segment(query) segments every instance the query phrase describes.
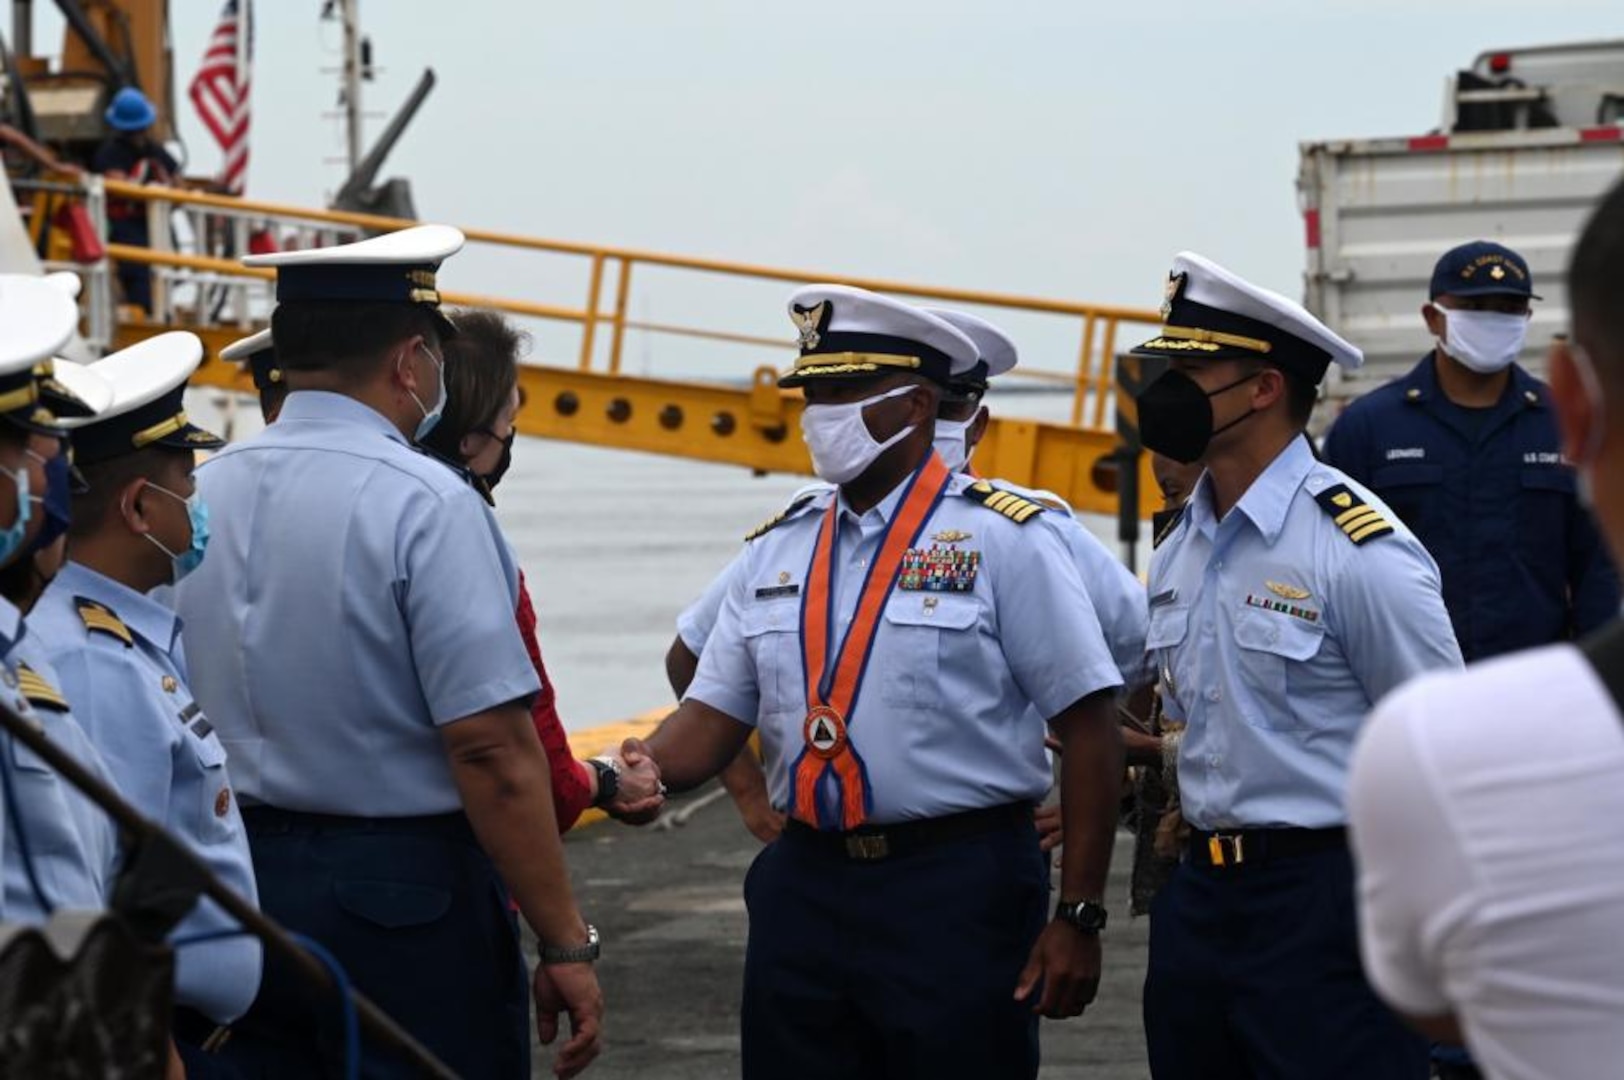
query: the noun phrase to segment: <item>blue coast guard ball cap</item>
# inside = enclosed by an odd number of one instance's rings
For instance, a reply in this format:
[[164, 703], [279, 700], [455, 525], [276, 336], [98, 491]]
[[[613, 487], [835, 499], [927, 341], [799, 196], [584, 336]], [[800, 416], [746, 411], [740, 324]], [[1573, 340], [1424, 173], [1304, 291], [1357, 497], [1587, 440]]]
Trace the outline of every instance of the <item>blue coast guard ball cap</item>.
[[1508, 295], [1538, 300], [1543, 299], [1532, 292], [1532, 277], [1526, 262], [1519, 254], [1498, 243], [1480, 240], [1457, 246], [1444, 254], [1437, 263], [1432, 276], [1429, 297], [1435, 299], [1443, 295], [1461, 296]]
[[141, 131], [151, 126], [157, 119], [155, 108], [144, 94], [136, 87], [125, 87], [115, 94], [104, 114], [104, 118], [111, 128], [124, 132]]

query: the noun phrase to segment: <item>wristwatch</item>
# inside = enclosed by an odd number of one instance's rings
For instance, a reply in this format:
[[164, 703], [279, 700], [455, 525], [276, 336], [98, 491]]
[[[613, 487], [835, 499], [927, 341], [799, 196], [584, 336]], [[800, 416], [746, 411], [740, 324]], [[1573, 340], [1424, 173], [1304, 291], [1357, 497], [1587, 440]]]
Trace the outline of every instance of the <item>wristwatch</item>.
[[569, 947], [558, 947], [542, 944], [539, 949], [539, 957], [543, 965], [549, 965], [571, 963], [592, 963], [598, 961], [600, 954], [600, 934], [594, 926], [587, 924], [587, 941], [584, 945]]
[[1104, 929], [1107, 923], [1108, 912], [1102, 904], [1088, 900], [1072, 902], [1063, 901], [1057, 902], [1054, 918], [1067, 923], [1080, 932], [1087, 934], [1096, 935]]
[[611, 757], [603, 756], [589, 759], [588, 763], [597, 773], [598, 786], [593, 805], [600, 808], [608, 806], [618, 794], [620, 775], [619, 763]]

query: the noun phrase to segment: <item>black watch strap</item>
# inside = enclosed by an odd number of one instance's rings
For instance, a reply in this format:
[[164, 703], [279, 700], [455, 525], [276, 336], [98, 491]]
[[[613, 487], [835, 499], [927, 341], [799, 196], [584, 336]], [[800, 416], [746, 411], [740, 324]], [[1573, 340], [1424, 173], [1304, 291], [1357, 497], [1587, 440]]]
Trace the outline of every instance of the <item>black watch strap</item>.
[[1108, 916], [1108, 912], [1102, 904], [1088, 900], [1072, 902], [1062, 900], [1056, 905], [1055, 918], [1065, 922], [1081, 932], [1091, 934], [1098, 934], [1106, 927]]
[[608, 806], [618, 794], [620, 773], [612, 762], [601, 758], [595, 757], [588, 760], [588, 764], [596, 771], [598, 784], [596, 795], [592, 805], [601, 808]]

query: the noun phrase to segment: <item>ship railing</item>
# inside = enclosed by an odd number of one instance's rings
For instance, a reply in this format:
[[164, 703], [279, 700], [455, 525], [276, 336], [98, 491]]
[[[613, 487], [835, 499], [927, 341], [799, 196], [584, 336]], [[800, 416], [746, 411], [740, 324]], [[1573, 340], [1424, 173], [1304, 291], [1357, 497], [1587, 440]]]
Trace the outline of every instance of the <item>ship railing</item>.
[[[1068, 371], [1024, 365], [1019, 376], [1072, 389], [1070, 423], [1100, 431], [1111, 425], [1113, 361], [1119, 346], [1136, 339], [1123, 328], [1152, 331], [1160, 319], [1154, 310], [915, 283], [520, 235], [464, 226], [469, 244], [568, 258], [579, 266], [585, 285], [574, 297], [544, 300], [441, 290], [447, 304], [494, 309], [513, 315], [572, 324], [579, 329], [574, 359], [579, 371], [621, 375], [626, 365], [629, 331], [775, 349], [780, 360], [793, 357], [793, 341], [735, 327], [691, 325], [634, 317], [633, 282], [655, 269], [713, 278], [799, 284], [815, 281], [837, 281], [894, 295], [984, 309], [995, 319], [1001, 311], [1060, 318], [1074, 325], [1076, 345]], [[170, 324], [234, 325], [247, 329], [263, 321], [272, 303], [268, 272], [244, 267], [237, 260], [250, 250], [326, 246], [418, 224], [407, 219], [242, 199], [196, 190], [143, 185], [87, 176], [86, 202], [104, 237], [107, 198], [142, 202], [149, 213], [151, 248], [106, 243], [109, 259], [144, 263], [154, 268], [154, 321]], [[110, 306], [110, 277], [101, 266], [104, 290], [93, 290], [92, 304]]]

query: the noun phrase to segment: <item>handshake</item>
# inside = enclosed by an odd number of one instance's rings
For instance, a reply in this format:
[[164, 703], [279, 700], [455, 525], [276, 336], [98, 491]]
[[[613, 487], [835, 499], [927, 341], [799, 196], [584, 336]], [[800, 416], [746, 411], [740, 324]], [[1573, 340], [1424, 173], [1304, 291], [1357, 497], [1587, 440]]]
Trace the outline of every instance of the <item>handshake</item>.
[[617, 820], [634, 825], [646, 824], [656, 819], [664, 805], [667, 788], [661, 780], [659, 767], [640, 739], [627, 739], [617, 751], [602, 753], [587, 762], [597, 774], [597, 790], [593, 803]]

